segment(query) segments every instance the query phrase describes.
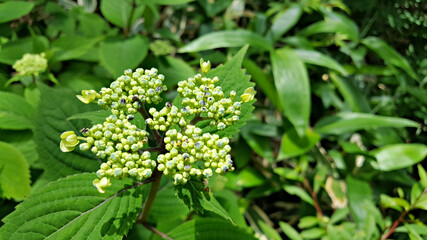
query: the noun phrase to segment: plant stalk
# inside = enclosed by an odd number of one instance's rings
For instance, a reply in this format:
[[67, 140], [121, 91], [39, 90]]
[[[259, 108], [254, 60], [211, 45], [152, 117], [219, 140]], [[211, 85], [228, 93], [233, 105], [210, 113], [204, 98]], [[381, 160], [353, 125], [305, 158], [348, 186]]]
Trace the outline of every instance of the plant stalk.
[[153, 181], [151, 184], [149, 195], [143, 207], [143, 212], [140, 216], [138, 220], [138, 223], [147, 224], [150, 211], [153, 203], [156, 197], [160, 184], [162, 173], [156, 169], [155, 168], [153, 175], [152, 174]]

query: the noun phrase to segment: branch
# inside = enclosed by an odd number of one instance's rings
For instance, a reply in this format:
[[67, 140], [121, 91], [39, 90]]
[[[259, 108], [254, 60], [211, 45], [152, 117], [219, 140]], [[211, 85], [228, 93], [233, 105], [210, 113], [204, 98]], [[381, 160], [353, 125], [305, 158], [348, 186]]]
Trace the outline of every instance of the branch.
[[144, 151], [153, 152], [159, 152], [163, 150], [163, 147], [162, 146], [158, 146], [156, 147], [147, 148], [139, 149], [138, 151], [141, 155]]
[[150, 190], [149, 195], [143, 207], [143, 211], [138, 218], [137, 222], [143, 224], [143, 225], [147, 223], [148, 221], [149, 214], [153, 203], [158, 191], [161, 179], [162, 173], [163, 172], [158, 171], [156, 167], [152, 176], [153, 180]]
[[[144, 105], [140, 104], [143, 106], [139, 108], [138, 111], [143, 117], [146, 121], [146, 119], [150, 118], [150, 117], [145, 109]], [[160, 144], [162, 143], [162, 138], [158, 131], [154, 129], [151, 129], [152, 132], [155, 137], [157, 143]]]
[[202, 121], [210, 119], [213, 119], [209, 117], [202, 117], [198, 114], [191, 120], [190, 125], [194, 125], [199, 122]]
[[166, 234], [162, 232], [159, 231], [159, 230], [147, 223], [143, 223], [141, 224], [149, 230], [163, 238], [165, 238], [169, 240], [174, 240], [174, 239], [170, 237]]
[[323, 213], [319, 205], [319, 203], [317, 197], [317, 192], [314, 192], [309, 183], [307, 178], [304, 175], [304, 185], [310, 193], [312, 197], [314, 202], [314, 206], [318, 215], [319, 218], [321, 218], [323, 217]]
[[391, 237], [389, 236], [394, 233], [397, 227], [400, 223], [401, 222], [402, 222], [404, 218], [409, 212], [410, 211], [403, 211], [398, 219], [394, 221], [390, 229], [387, 233], [387, 234], [382, 237], [381, 240], [385, 240], [389, 238], [387, 237]]

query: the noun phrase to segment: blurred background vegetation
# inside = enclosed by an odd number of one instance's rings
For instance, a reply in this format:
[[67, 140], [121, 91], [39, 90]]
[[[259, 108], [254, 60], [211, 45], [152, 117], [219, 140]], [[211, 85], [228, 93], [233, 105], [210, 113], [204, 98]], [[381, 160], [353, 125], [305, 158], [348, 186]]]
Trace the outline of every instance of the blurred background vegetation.
[[[257, 99], [253, 116], [235, 137], [232, 143], [236, 172], [212, 178], [209, 184], [216, 197], [234, 217], [237, 225], [263, 239], [409, 239], [427, 239], [427, 175], [425, 171], [427, 150], [427, 44], [427, 3], [422, 0], [285, 0], [281, 1], [237, 0], [110, 0], [4, 1], [0, 3], [0, 204], [0, 219], [9, 214], [20, 201], [46, 183], [71, 174], [96, 170], [98, 162], [80, 160], [93, 158], [80, 152], [68, 158], [59, 151], [59, 133], [85, 124], [84, 120], [66, 120], [78, 113], [94, 110], [94, 106], [82, 106], [74, 96], [84, 89], [100, 89], [122, 74], [124, 69], [140, 67], [148, 68], [155, 67], [164, 74], [167, 87], [174, 90], [177, 82], [194, 75], [198, 70], [199, 59], [211, 60], [213, 67], [226, 62], [243, 46], [250, 45], [242, 64], [256, 85]], [[39, 74], [20, 75], [11, 66], [26, 53], [43, 53], [48, 61], [47, 69]], [[157, 227], [166, 232], [185, 220], [186, 208], [178, 203], [169, 203], [169, 212], [159, 211], [153, 213]], [[135, 227], [129, 234], [129, 239], [145, 239], [152, 236]], [[171, 186], [156, 200], [159, 208], [174, 193]], [[175, 90], [164, 97], [172, 101], [176, 95]]]

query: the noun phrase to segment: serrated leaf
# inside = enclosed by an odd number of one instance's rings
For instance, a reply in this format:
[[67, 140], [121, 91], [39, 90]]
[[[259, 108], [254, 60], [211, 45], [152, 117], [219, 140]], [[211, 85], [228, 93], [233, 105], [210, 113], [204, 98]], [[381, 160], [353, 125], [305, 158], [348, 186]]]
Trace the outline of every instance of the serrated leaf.
[[167, 235], [176, 240], [191, 240], [195, 239], [202, 240], [213, 240], [217, 239], [226, 240], [238, 240], [236, 239], [254, 240], [256, 239], [253, 235], [242, 229], [234, 226], [228, 222], [221, 220], [223, 219], [209, 218], [204, 218], [200, 219], [194, 219], [190, 221], [186, 222], [169, 232]]
[[166, 179], [167, 183], [160, 188], [153, 203], [152, 207], [150, 211], [150, 220], [155, 221], [153, 222], [170, 221], [176, 219], [184, 219], [188, 213], [188, 209], [175, 195], [174, 187], [172, 182], [170, 179]]
[[202, 182], [195, 180], [190, 180], [184, 185], [179, 185], [175, 187], [176, 195], [190, 210], [194, 210], [197, 214], [203, 214], [205, 210], [212, 212], [228, 220], [234, 224], [234, 222], [227, 212], [219, 203], [214, 197], [214, 196], [210, 191], [206, 190]]
[[99, 167], [99, 163], [93, 154], [88, 152], [82, 152], [76, 149], [72, 152], [66, 153], [61, 152], [59, 146], [61, 134], [66, 131], [73, 131], [77, 133], [81, 128], [86, 127], [87, 122], [79, 120], [69, 121], [66, 119], [75, 114], [84, 111], [92, 111], [96, 105], [87, 105], [81, 102], [76, 98], [74, 93], [68, 90], [54, 89], [41, 85], [40, 88], [41, 94], [41, 98], [35, 120], [36, 126], [34, 132], [34, 138], [37, 145], [37, 150], [39, 154], [39, 159], [40, 163], [43, 167], [48, 178], [52, 180], [81, 172], [87, 172], [96, 171]]
[[311, 107], [311, 103], [310, 84], [306, 67], [302, 61], [295, 52], [293, 49], [282, 49], [271, 52], [271, 58], [273, 70], [274, 80], [284, 114], [289, 120], [295, 128], [299, 136], [303, 136], [308, 125]]
[[131, 38], [124, 39], [116, 38], [111, 38], [107, 39], [101, 43], [100, 48], [100, 59], [103, 66], [112, 74], [114, 78], [121, 76], [126, 69], [133, 69], [139, 65], [143, 61], [147, 54], [148, 50], [148, 42], [147, 38], [138, 35]]
[[90, 120], [93, 125], [98, 124], [103, 124], [101, 123], [105, 122], [106, 118], [111, 115], [111, 111], [109, 110], [98, 110], [96, 111], [95, 111], [80, 113], [75, 114], [67, 118], [69, 119], [66, 120], [79, 119], [86, 119]]
[[260, 35], [247, 30], [227, 30], [223, 31], [218, 31], [206, 34], [189, 43], [177, 51], [182, 53], [189, 52], [200, 52], [200, 51], [218, 48], [235, 47], [241, 47], [247, 44], [251, 45], [251, 46], [261, 50], [268, 51], [273, 49], [270, 42], [268, 41]]
[[35, 111], [32, 105], [31, 105], [21, 96], [12, 93], [6, 92], [0, 92], [0, 129], [30, 129], [34, 127], [32, 120]]
[[15, 211], [2, 220], [6, 223], [0, 230], [0, 239], [18, 240], [25, 239], [29, 240], [44, 239], [122, 239], [129, 229], [133, 224], [141, 210], [143, 199], [142, 193], [144, 186], [132, 185], [132, 180], [127, 178], [122, 180], [112, 179], [112, 186], [108, 188], [104, 194], [99, 193], [93, 186], [92, 182], [97, 176], [92, 173], [83, 173], [60, 179], [41, 188], [22, 203], [16, 207]]
[[29, 193], [31, 188], [30, 183], [30, 175], [29, 166], [25, 159], [24, 155], [17, 149], [12, 145], [4, 142], [0, 142], [0, 196], [8, 199], [12, 198], [18, 201], [24, 199]]

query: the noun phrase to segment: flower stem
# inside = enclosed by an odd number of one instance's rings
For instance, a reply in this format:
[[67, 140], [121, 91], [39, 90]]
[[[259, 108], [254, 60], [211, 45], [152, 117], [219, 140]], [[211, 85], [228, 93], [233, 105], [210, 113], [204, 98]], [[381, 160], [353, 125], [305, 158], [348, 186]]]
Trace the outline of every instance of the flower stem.
[[138, 219], [138, 223], [142, 223], [145, 226], [144, 224], [148, 223], [148, 219], [151, 208], [157, 194], [160, 184], [162, 173], [156, 169], [155, 168], [153, 175], [152, 174], [153, 181], [151, 184], [149, 195], [144, 205], [144, 209], [142, 213]]

